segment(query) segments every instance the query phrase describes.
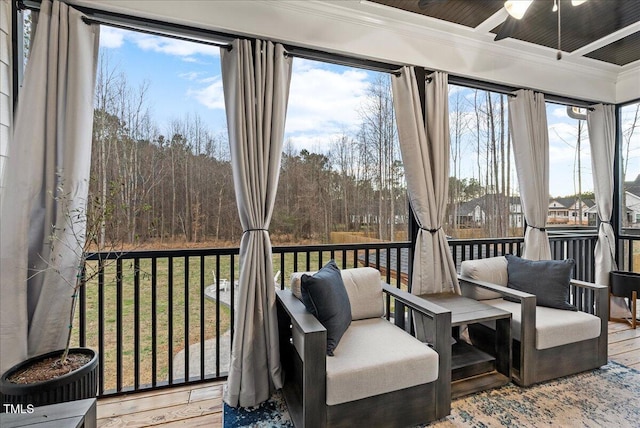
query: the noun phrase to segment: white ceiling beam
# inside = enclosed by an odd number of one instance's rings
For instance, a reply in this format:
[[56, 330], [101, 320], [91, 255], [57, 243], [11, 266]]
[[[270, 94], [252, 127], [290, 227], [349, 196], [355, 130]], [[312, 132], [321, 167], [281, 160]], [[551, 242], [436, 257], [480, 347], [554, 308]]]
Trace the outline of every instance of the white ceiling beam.
[[475, 27], [474, 31], [480, 33], [488, 33], [499, 25], [505, 21], [508, 16], [508, 13], [504, 7], [502, 7], [490, 17], [488, 18], [476, 27]]
[[606, 36], [580, 48], [570, 53], [569, 55], [574, 56], [581, 56], [596, 50], [637, 32], [640, 31], [640, 21], [630, 25]]

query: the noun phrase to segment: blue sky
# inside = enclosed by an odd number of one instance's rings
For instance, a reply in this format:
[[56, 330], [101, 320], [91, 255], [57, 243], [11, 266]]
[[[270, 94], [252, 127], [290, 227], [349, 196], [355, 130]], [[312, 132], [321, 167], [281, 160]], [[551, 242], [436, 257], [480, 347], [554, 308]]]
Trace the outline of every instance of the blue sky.
[[[101, 51], [108, 55], [110, 64], [126, 74], [129, 84], [134, 88], [145, 80], [149, 82], [148, 102], [151, 113], [163, 132], [172, 120], [190, 114], [198, 114], [214, 133], [226, 128], [220, 65], [219, 48], [167, 38], [159, 37], [102, 26], [101, 31]], [[321, 143], [343, 132], [355, 131], [359, 122], [358, 109], [366, 97], [368, 83], [375, 73], [305, 60], [295, 59], [290, 91], [286, 138], [291, 140], [295, 147], [322, 151]]]
[[[110, 64], [126, 74], [129, 86], [134, 89], [145, 80], [149, 82], [148, 107], [161, 132], [166, 133], [171, 120], [197, 114], [216, 135], [226, 129], [220, 67], [219, 48], [210, 46], [101, 26], [101, 50], [108, 56]], [[324, 151], [328, 148], [322, 144], [343, 133], [355, 133], [360, 122], [358, 110], [366, 99], [368, 86], [376, 73], [295, 58], [293, 68], [286, 131], [286, 138], [298, 149], [305, 148], [316, 151]], [[575, 146], [577, 132], [576, 121], [567, 117], [565, 106], [549, 105], [547, 111], [550, 145], [550, 193], [555, 196], [574, 193], [576, 153]], [[582, 150], [582, 191], [593, 190], [588, 137], [585, 126]], [[633, 179], [640, 171], [640, 134], [633, 144], [638, 148], [631, 160], [627, 179]], [[469, 169], [468, 176], [474, 174]]]
[[[164, 38], [102, 26], [100, 39], [101, 51], [107, 55], [111, 66], [125, 73], [130, 87], [136, 88], [145, 81], [149, 82], [148, 106], [162, 133], [171, 120], [182, 117], [187, 114], [197, 114], [215, 131], [226, 128], [220, 73], [219, 48], [205, 45]], [[214, 90], [219, 85], [219, 94]], [[216, 101], [222, 102], [217, 106]]]

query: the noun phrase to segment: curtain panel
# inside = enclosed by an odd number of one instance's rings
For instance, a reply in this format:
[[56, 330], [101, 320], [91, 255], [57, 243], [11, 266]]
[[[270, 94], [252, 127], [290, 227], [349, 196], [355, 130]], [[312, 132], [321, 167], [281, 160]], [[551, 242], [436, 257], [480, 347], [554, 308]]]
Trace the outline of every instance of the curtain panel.
[[548, 213], [549, 193], [549, 147], [545, 100], [543, 94], [534, 92], [530, 90], [518, 90], [515, 97], [510, 97], [508, 102], [510, 131], [512, 137], [514, 157], [518, 179], [523, 210], [527, 224], [527, 228], [525, 232], [523, 258], [534, 260], [545, 260], [551, 258], [550, 244], [546, 230], [546, 221]]
[[8, 158], [3, 178], [6, 188], [2, 195], [0, 233], [0, 268], [2, 275], [0, 313], [1, 371], [28, 357], [63, 348], [66, 342], [72, 290], [69, 284], [74, 285], [83, 245], [85, 222], [69, 219], [76, 213], [84, 212], [87, 203], [92, 140], [93, 104], [100, 27], [84, 23], [80, 12], [57, 0], [42, 0], [29, 60], [25, 72], [24, 84], [19, 94], [13, 135], [8, 148]]
[[268, 231], [274, 206], [279, 177], [285, 122], [291, 74], [292, 59], [286, 56], [282, 45], [260, 40], [234, 40], [231, 51], [221, 50], [222, 73], [235, 192], [240, 220], [244, 231], [241, 241], [239, 289], [228, 381], [224, 399], [231, 406], [254, 406], [268, 399], [275, 388], [282, 386], [272, 261], [272, 247]]
[[443, 227], [448, 197], [449, 171], [449, 153], [450, 149], [448, 107], [448, 75], [439, 71], [431, 74], [426, 84], [426, 121], [423, 115], [414, 68], [405, 66], [399, 76], [392, 76], [392, 86], [401, 153], [404, 166], [410, 203], [417, 220], [419, 227], [414, 254], [412, 285], [412, 293], [416, 295], [446, 292], [460, 293], [455, 266]]
[[[587, 120], [591, 152], [591, 160], [593, 175], [597, 214], [600, 222], [598, 230], [598, 240], [594, 249], [595, 271], [595, 283], [609, 286], [609, 272], [617, 269], [615, 258], [616, 248], [615, 234], [611, 222], [613, 207], [614, 183], [615, 142], [616, 130], [615, 106], [599, 104], [587, 113]], [[611, 296], [611, 316], [618, 318], [627, 317], [631, 315], [629, 310], [626, 306], [623, 298]]]

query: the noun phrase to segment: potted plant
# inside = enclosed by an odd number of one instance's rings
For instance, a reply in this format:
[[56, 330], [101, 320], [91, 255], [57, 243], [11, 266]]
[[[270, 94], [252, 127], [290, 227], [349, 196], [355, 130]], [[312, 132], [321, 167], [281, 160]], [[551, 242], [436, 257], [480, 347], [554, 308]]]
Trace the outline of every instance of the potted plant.
[[[68, 318], [68, 329], [65, 348], [30, 358], [10, 368], [0, 377], [0, 388], [3, 404], [40, 406], [62, 402], [96, 397], [98, 381], [98, 355], [94, 350], [87, 348], [72, 348], [71, 343], [74, 321], [80, 288], [99, 274], [111, 260], [107, 263], [87, 264], [86, 258], [90, 251], [95, 251], [122, 254], [122, 248], [117, 252], [114, 244], [106, 245], [104, 238], [105, 227], [114, 217], [114, 193], [110, 193], [110, 198], [89, 198], [88, 203], [78, 205], [72, 203], [71, 194], [64, 193], [62, 184], [58, 187], [56, 195], [52, 195], [64, 216], [63, 226], [52, 226], [51, 232], [48, 238], [51, 249], [50, 259], [44, 260], [44, 268], [34, 272], [31, 276], [40, 275], [47, 271], [54, 271], [71, 289], [71, 303]], [[74, 278], [70, 280], [68, 275], [62, 274], [65, 267], [61, 261], [66, 252], [67, 257], [71, 254], [78, 264], [73, 267], [75, 273]]]

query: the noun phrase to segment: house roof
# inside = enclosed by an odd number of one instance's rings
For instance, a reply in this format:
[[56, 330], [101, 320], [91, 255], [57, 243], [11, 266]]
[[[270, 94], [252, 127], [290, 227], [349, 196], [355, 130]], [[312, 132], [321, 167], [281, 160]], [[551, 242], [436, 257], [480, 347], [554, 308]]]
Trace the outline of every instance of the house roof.
[[[468, 215], [472, 214], [476, 207], [480, 207], [484, 212], [488, 211], [488, 207], [500, 206], [504, 204], [505, 196], [500, 194], [487, 194], [462, 203], [458, 206], [458, 215]], [[512, 205], [520, 204], [520, 197], [516, 196], [512, 196], [509, 203]]]
[[634, 181], [624, 182], [624, 190], [635, 195], [640, 196], [640, 175], [638, 175]]
[[[570, 208], [577, 203], [577, 198], [573, 196], [572, 197], [568, 197], [550, 198], [550, 202], [555, 201], [562, 206], [554, 208]], [[595, 205], [595, 201], [592, 199], [582, 199], [582, 201], [587, 207], [591, 207]], [[554, 207], [549, 207], [552, 208]]]

